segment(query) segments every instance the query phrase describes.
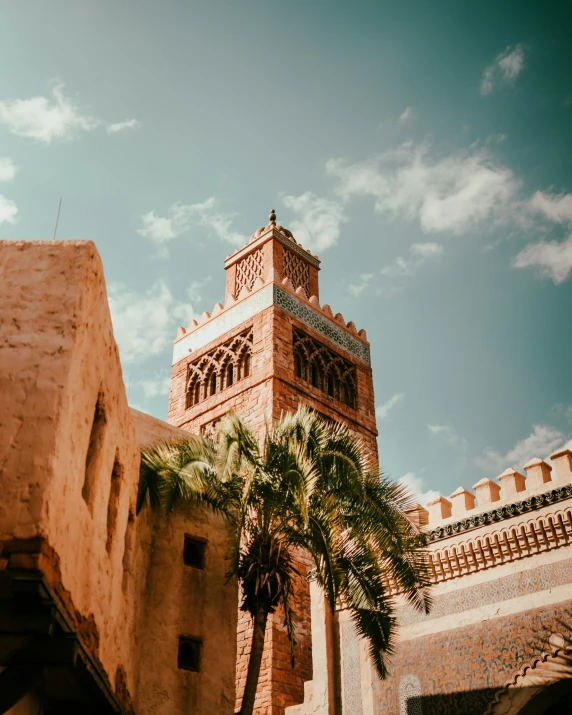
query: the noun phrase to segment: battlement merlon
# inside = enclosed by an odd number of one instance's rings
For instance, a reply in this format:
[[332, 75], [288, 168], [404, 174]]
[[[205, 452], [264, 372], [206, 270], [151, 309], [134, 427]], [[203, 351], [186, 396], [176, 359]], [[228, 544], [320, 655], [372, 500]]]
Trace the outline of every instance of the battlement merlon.
[[558, 494], [551, 496], [553, 491], [565, 486], [572, 484], [572, 451], [567, 448], [561, 448], [549, 456], [553, 466], [538, 458], [531, 459], [525, 466], [526, 476], [511, 468], [506, 470], [494, 480], [483, 478], [473, 486], [476, 496], [464, 487], [460, 487], [447, 498], [440, 496], [427, 503], [425, 508], [417, 503], [408, 513], [411, 520], [420, 527], [425, 527], [429, 530], [442, 527], [453, 533], [459, 531], [454, 526], [456, 522], [476, 517], [490, 511], [506, 507], [510, 511], [516, 503], [525, 502], [532, 499], [539, 504], [547, 499], [557, 502]]

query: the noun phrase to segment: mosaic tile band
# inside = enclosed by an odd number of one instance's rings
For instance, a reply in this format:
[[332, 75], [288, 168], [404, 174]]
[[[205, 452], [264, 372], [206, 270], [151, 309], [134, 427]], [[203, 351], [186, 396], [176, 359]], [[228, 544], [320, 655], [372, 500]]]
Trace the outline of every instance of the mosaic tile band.
[[360, 361], [370, 365], [370, 351], [369, 347], [350, 335], [344, 330], [335, 325], [328, 319], [320, 315], [315, 309], [308, 306], [274, 283], [274, 304], [278, 306], [303, 323], [349, 352]]

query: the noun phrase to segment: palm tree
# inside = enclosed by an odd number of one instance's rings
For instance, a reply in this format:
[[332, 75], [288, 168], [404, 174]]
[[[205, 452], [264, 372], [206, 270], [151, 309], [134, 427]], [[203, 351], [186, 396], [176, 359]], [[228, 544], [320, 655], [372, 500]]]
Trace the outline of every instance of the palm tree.
[[231, 536], [228, 578], [237, 577], [242, 591], [242, 607], [253, 619], [252, 643], [240, 715], [252, 715], [257, 688], [268, 616], [281, 607], [292, 649], [295, 643], [295, 621], [291, 603], [297, 550], [306, 549], [315, 563], [315, 575], [333, 610], [340, 599], [349, 610], [358, 633], [369, 640], [371, 658], [381, 678], [387, 675], [386, 656], [394, 651], [396, 621], [392, 594], [398, 591], [417, 609], [428, 612], [430, 601], [428, 591], [428, 563], [420, 534], [404, 514], [411, 503], [406, 490], [368, 467], [362, 446], [344, 425], [329, 422], [303, 407], [293, 415], [288, 415], [272, 427], [267, 423], [263, 445], [237, 414], [229, 413], [220, 426], [217, 441], [193, 436], [175, 442], [161, 444], [143, 452], [137, 511], [148, 501], [154, 506], [163, 505], [169, 513], [181, 501], [205, 505], [227, 517]]

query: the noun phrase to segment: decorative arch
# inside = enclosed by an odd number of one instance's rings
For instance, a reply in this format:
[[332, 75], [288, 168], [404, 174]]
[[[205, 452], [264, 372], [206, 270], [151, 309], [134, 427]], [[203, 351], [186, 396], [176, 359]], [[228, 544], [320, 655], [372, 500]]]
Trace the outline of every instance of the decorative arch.
[[233, 386], [237, 382], [250, 374], [252, 357], [253, 341], [252, 327], [250, 329], [238, 335], [199, 358], [188, 366], [186, 389], [186, 408], [190, 409], [203, 400]]
[[519, 669], [499, 692], [484, 715], [537, 715], [541, 713], [553, 713], [552, 706], [558, 704], [558, 699], [565, 693], [567, 697], [572, 697], [572, 643], [559, 633], [553, 633], [550, 639], [551, 652], [545, 652], [535, 657]]
[[355, 409], [357, 398], [357, 382], [355, 365], [326, 346], [297, 329], [293, 329], [293, 338], [294, 372], [296, 377], [308, 383], [313, 387], [323, 392], [333, 399]]

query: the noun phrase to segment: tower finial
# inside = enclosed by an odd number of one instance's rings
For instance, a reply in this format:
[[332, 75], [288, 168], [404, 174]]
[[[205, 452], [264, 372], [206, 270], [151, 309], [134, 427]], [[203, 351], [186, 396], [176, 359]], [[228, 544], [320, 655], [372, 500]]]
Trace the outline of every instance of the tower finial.
[[270, 213], [269, 220], [269, 225], [276, 226], [276, 216], [275, 209], [272, 208]]

